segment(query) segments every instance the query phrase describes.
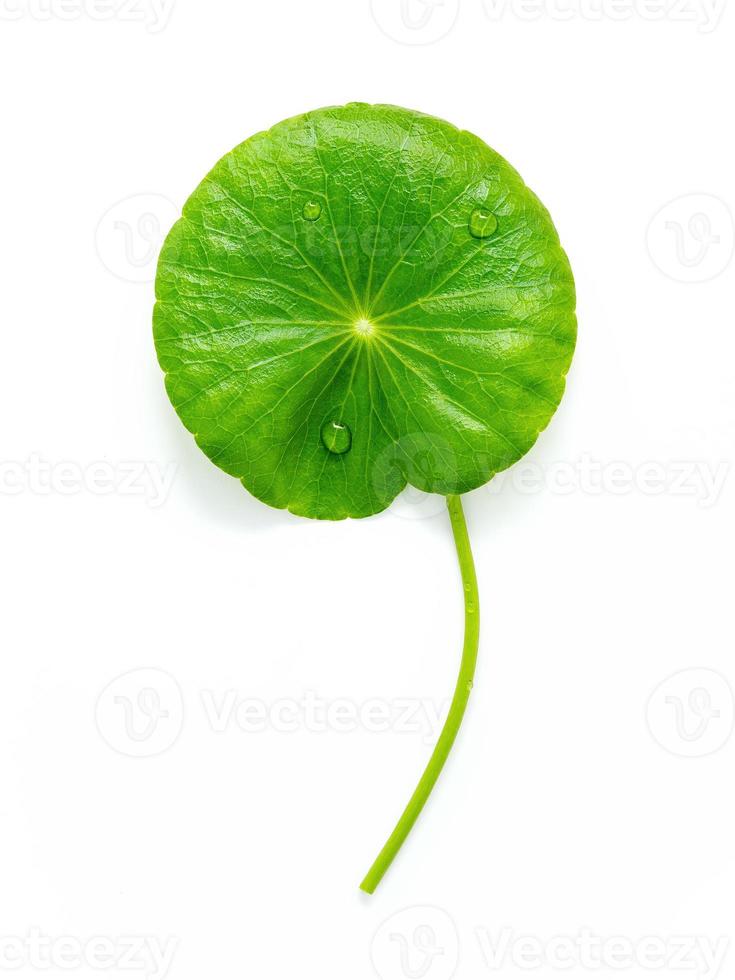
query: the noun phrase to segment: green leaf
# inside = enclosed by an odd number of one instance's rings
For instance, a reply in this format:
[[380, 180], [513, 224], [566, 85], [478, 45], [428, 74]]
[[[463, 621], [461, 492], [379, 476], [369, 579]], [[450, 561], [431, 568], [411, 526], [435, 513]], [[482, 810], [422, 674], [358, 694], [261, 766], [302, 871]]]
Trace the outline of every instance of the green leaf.
[[423, 490], [457, 495], [481, 485], [525, 454], [549, 421], [562, 395], [576, 337], [574, 284], [569, 264], [547, 211], [508, 163], [478, 138], [434, 117], [396, 107], [353, 104], [299, 115], [249, 139], [221, 159], [188, 200], [161, 253], [156, 284], [155, 343], [171, 402], [207, 456], [265, 503], [305, 516], [332, 519], [366, 516], [383, 510], [408, 482]]

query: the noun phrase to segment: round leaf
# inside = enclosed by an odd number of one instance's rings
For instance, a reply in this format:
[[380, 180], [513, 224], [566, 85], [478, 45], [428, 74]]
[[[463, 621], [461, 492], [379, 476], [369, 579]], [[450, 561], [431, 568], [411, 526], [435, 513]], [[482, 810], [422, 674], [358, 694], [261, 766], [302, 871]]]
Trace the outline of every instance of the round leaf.
[[560, 402], [575, 343], [574, 286], [570, 267], [547, 211], [510, 165], [477, 137], [436, 118], [397, 107], [353, 104], [299, 115], [250, 138], [224, 157], [189, 198], [161, 253], [156, 284], [155, 343], [171, 402], [205, 454], [264, 502], [306, 516], [332, 519], [366, 516], [383, 510], [407, 483], [428, 491], [456, 495], [479, 486], [526, 454]]

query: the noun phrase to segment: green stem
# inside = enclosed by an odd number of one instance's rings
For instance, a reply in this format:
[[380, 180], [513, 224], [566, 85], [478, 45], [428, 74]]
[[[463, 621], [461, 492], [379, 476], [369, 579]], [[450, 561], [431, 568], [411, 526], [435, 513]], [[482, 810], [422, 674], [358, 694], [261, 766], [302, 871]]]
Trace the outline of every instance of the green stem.
[[395, 828], [375, 860], [360, 886], [363, 891], [372, 894], [391, 864], [419, 816], [443, 768], [461, 725], [472, 687], [479, 641], [479, 598], [474, 564], [460, 497], [456, 495], [449, 495], [447, 502], [464, 589], [465, 611], [465, 626], [464, 643], [458, 679], [446, 722], [427, 766], [415, 790]]

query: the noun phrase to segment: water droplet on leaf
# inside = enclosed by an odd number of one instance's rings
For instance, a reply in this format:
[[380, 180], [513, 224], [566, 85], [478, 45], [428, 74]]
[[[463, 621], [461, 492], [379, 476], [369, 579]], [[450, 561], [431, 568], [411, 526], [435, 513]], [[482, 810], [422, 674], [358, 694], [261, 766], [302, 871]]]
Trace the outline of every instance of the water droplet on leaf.
[[486, 209], [482, 208], [477, 208], [471, 213], [469, 221], [469, 230], [471, 235], [476, 238], [481, 239], [489, 237], [496, 231], [498, 224], [497, 219], [493, 213]]
[[302, 209], [302, 214], [305, 220], [314, 221], [318, 219], [321, 215], [322, 207], [318, 201], [310, 200], [305, 203]]
[[340, 421], [334, 420], [330, 420], [325, 422], [321, 429], [321, 440], [327, 450], [336, 455], [342, 455], [350, 450], [352, 441], [352, 435], [348, 426]]

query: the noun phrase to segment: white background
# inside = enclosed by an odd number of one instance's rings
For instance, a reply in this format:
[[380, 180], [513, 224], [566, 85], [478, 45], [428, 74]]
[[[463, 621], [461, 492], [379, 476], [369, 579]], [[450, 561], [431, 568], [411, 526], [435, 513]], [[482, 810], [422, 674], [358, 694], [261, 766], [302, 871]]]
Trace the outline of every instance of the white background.
[[[174, 949], [169, 978], [426, 978], [677, 976], [676, 936], [707, 946], [732, 937], [720, 978], [735, 970], [732, 569], [735, 342], [732, 299], [735, 148], [732, 121], [734, 13], [722, 3], [624, 0], [546, 3], [395, 0], [249, 3], [135, 0], [0, 0], [2, 348], [0, 366], [3, 651], [0, 714], [0, 970], [17, 977], [54, 976], [162, 978], [149, 961], [125, 970], [125, 936]], [[461, 736], [428, 808], [374, 898], [356, 888], [411, 792], [432, 747], [426, 706], [442, 706], [453, 688], [462, 640], [461, 589], [442, 501], [411, 496], [375, 519], [322, 525], [270, 510], [206, 460], [168, 405], [149, 329], [157, 247], [188, 194], [220, 156], [247, 136], [299, 111], [352, 100], [390, 102], [430, 112], [476, 133], [509, 159], [551, 210], [579, 284], [579, 344], [562, 407], [530, 455], [505, 478], [465, 498], [482, 596], [483, 630], [476, 683]], [[569, 944], [566, 969], [556, 947], [584, 931], [624, 944], [598, 964]], [[372, 698], [393, 718], [383, 732], [364, 713]], [[245, 701], [269, 714], [261, 724], [227, 709]], [[331, 712], [322, 724], [299, 707], [307, 695]], [[511, 942], [493, 966], [485, 952], [504, 929]], [[658, 937], [662, 959], [641, 950], [643, 937]], [[690, 957], [684, 976], [715, 980]], [[516, 941], [524, 936], [541, 952], [525, 960]]]

